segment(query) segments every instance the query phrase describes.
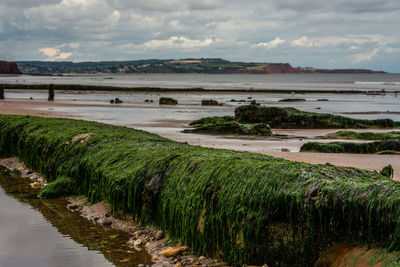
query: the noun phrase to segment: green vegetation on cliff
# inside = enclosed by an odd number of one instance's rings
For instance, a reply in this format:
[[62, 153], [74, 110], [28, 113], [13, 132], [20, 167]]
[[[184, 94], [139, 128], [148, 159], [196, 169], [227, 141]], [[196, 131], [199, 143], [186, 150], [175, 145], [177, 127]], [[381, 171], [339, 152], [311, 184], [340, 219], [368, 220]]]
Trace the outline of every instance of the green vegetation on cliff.
[[335, 242], [348, 242], [352, 244], [376, 244], [394, 251], [400, 247], [400, 184], [375, 172], [329, 165], [314, 165], [290, 161], [252, 153], [198, 147], [172, 141], [143, 131], [91, 122], [77, 120], [0, 115], [0, 154], [4, 156], [17, 155], [28, 167], [40, 171], [47, 179], [50, 184], [41, 191], [42, 197], [64, 194], [86, 194], [91, 202], [105, 200], [110, 203], [115, 214], [119, 209], [143, 223], [152, 223], [166, 230], [172, 238], [180, 238], [183, 244], [188, 245], [200, 254], [223, 256], [226, 261], [241, 264], [259, 264], [295, 266], [309, 266]]
[[269, 107], [253, 105], [249, 105], [245, 106], [242, 106], [235, 109], [235, 120], [242, 123], [267, 123], [273, 128], [309, 128], [313, 129], [326, 128], [379, 128], [400, 127], [400, 122], [395, 122], [391, 119], [369, 120], [354, 119], [346, 117], [331, 114], [306, 112], [290, 107], [285, 108], [275, 107]]

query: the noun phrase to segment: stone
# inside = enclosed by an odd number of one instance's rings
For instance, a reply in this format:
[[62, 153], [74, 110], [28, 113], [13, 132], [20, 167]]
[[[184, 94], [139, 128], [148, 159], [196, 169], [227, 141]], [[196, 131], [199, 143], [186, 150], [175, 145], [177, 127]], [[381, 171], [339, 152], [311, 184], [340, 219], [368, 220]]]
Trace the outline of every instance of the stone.
[[134, 246], [136, 247], [140, 247], [142, 244], [142, 240], [140, 239], [138, 239], [134, 241]]
[[138, 264], [138, 267], [144, 267], [144, 264]]
[[111, 226], [112, 224], [112, 220], [111, 219], [107, 217], [108, 218], [106, 218], [102, 221], [102, 225], [107, 226]]
[[200, 256], [198, 260], [201, 261], [205, 260], [207, 258], [203, 256]]
[[180, 263], [178, 263], [173, 266], [175, 267], [180, 267], [184, 266]]
[[164, 256], [168, 258], [171, 257], [175, 257], [181, 254], [187, 250], [188, 250], [188, 248], [187, 246], [184, 246], [180, 247], [169, 247], [163, 251], [159, 253], [159, 254]]
[[32, 182], [34, 183], [30, 183], [31, 188], [36, 189], [40, 189], [41, 188], [41, 184], [37, 182]]
[[214, 106], [219, 105], [223, 105], [219, 103], [218, 102], [218, 101], [211, 99], [203, 99], [201, 104], [204, 105], [210, 105]]
[[161, 97], [159, 100], [159, 104], [172, 105], [174, 105], [178, 104], [178, 101], [172, 98]]
[[160, 240], [160, 239], [164, 238], [164, 233], [161, 229], [160, 231], [157, 231], [156, 235], [155, 233], [155, 238], [156, 240]]

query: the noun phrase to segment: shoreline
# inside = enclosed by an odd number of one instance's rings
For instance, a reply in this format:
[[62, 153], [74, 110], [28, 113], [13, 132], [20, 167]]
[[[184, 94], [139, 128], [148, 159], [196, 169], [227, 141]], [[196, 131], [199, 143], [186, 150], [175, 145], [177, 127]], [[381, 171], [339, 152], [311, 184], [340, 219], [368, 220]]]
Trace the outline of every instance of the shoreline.
[[[186, 93], [271, 93], [292, 94], [293, 92], [299, 94], [345, 94], [368, 95], [381, 95], [392, 94], [396, 95], [400, 92], [397, 90], [369, 90], [363, 89], [357, 90], [353, 89], [345, 90], [323, 90], [317, 89], [313, 90], [297, 89], [242, 89], [222, 89], [212, 88], [208, 89], [200, 87], [172, 88], [174, 87], [146, 87], [142, 86], [134, 87], [110, 86], [106, 85], [64, 84], [54, 84], [54, 88], [57, 92], [58, 90], [71, 91], [94, 91], [99, 92], [103, 91], [114, 92], [136, 92], [173, 93], [181, 92]], [[28, 84], [6, 83], [1, 84], [5, 86], [5, 90], [46, 90], [47, 84]]]
[[[208, 258], [187, 253], [191, 249], [180, 245], [180, 241], [173, 241], [176, 245], [171, 247], [169, 237], [162, 231], [151, 226], [145, 226], [135, 223], [131, 216], [119, 214], [122, 218], [117, 218], [113, 215], [109, 204], [103, 201], [93, 204], [89, 204], [86, 196], [69, 196], [65, 198], [69, 203], [66, 208], [72, 212], [78, 212], [83, 218], [106, 227], [112, 228], [126, 232], [131, 236], [127, 243], [128, 247], [138, 250], [145, 249], [154, 262], [153, 267], [176, 267], [188, 265], [204, 265], [217, 267], [230, 266], [219, 259], [213, 258]], [[22, 178], [28, 178], [33, 182], [29, 185], [33, 188], [42, 188], [46, 185], [46, 180], [39, 172], [33, 171], [28, 168], [16, 157], [0, 158], [0, 165], [11, 171], [16, 170], [20, 172], [19, 176]], [[163, 254], [168, 250], [172, 252], [171, 256]], [[135, 245], [135, 240], [140, 245]]]
[[[340, 166], [347, 166], [379, 171], [384, 167], [391, 164], [394, 169], [394, 180], [400, 181], [400, 155], [381, 155], [369, 154], [370, 155], [350, 154], [314, 153], [296, 152], [280, 152], [281, 148], [287, 148], [291, 151], [293, 151], [303, 143], [314, 139], [318, 139], [329, 133], [335, 132], [341, 129], [306, 129], [302, 130], [288, 129], [282, 129], [274, 130], [274, 134], [287, 136], [274, 141], [273, 138], [248, 138], [233, 136], [216, 136], [193, 134], [184, 134], [174, 131], [170, 131], [170, 126], [174, 129], [184, 129], [187, 125], [189, 121], [170, 120], [164, 121], [161, 118], [150, 123], [135, 124], [127, 124], [116, 122], [106, 122], [116, 125], [142, 129], [179, 142], [186, 142], [192, 145], [198, 145], [206, 147], [229, 149], [240, 151], [246, 151], [269, 155], [294, 161], [319, 164], [329, 163]], [[56, 101], [51, 103], [46, 100], [12, 99], [0, 100], [0, 114], [28, 115], [44, 117], [65, 118], [80, 119], [93, 121], [100, 119], [95, 116], [82, 114], [78, 115], [73, 113], [62, 111], [55, 111], [54, 109], [66, 107], [110, 107], [110, 104], [94, 105]], [[164, 109], [176, 108], [174, 107], [153, 105], [149, 106], [141, 104], [132, 104], [130, 105], [112, 106], [112, 108], [128, 108], [137, 107], [145, 109], [149, 108]], [[384, 132], [397, 129], [360, 129], [359, 132], [368, 131]], [[189, 110], [195, 105], [179, 106]], [[290, 139], [296, 139], [291, 142]], [[330, 139], [322, 139], [325, 141]]]

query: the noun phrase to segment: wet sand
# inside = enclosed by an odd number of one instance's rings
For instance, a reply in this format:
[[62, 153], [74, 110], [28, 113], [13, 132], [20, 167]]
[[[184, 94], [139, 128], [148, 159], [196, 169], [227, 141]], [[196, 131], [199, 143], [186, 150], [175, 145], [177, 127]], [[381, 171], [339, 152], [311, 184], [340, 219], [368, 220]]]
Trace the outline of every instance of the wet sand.
[[[315, 153], [302, 153], [296, 152], [302, 144], [311, 140], [316, 141], [328, 142], [333, 140], [320, 138], [327, 134], [336, 132], [339, 129], [319, 130], [273, 130], [277, 137], [267, 138], [230, 136], [225, 137], [209, 135], [187, 134], [180, 133], [180, 131], [187, 127], [189, 121], [183, 120], [166, 120], [162, 118], [154, 118], [152, 122], [129, 124], [125, 124], [117, 121], [111, 123], [117, 125], [121, 125], [145, 130], [179, 142], [187, 142], [190, 144], [216, 148], [220, 148], [260, 153], [295, 161], [301, 161], [310, 163], [321, 164], [329, 163], [340, 166], [347, 166], [379, 171], [385, 166], [390, 164], [394, 169], [394, 179], [400, 181], [400, 155], [351, 154]], [[110, 108], [110, 105], [73, 103], [61, 100], [53, 102], [41, 100], [25, 100], [7, 99], [0, 101], [0, 114], [10, 114], [27, 115], [47, 117], [60, 117], [102, 121], [102, 118], [86, 114], [80, 114], [56, 111], [53, 109], [62, 108], [87, 107]], [[132, 104], [121, 106], [113, 106], [113, 108], [144, 108], [148, 107], [162, 109], [167, 109], [172, 108], [167, 106], [159, 106], [156, 104], [149, 106], [143, 106], [143, 104]], [[199, 106], [179, 105], [173, 108], [181, 108], [187, 110], [191, 108], [199, 108]], [[293, 152], [280, 152], [283, 147]], [[389, 130], [373, 130], [379, 132]], [[372, 131], [363, 129], [358, 131]]]

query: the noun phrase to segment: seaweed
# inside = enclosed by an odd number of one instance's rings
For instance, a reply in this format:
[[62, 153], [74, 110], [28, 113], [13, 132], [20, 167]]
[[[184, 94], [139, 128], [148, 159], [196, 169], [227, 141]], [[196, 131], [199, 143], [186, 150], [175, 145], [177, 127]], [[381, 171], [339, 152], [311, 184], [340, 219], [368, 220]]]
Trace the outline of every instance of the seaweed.
[[333, 139], [331, 138], [342, 139], [351, 139], [370, 140], [380, 140], [395, 139], [399, 139], [400, 137], [400, 131], [393, 131], [381, 133], [371, 132], [364, 132], [344, 131], [339, 131], [333, 134], [329, 134], [328, 133], [327, 138]]
[[288, 107], [284, 108], [276, 107], [268, 107], [253, 105], [249, 105], [245, 106], [242, 106], [235, 109], [235, 120], [242, 123], [267, 123], [273, 128], [308, 128], [312, 129], [325, 128], [383, 128], [400, 127], [400, 122], [396, 122], [390, 119], [366, 120], [356, 119], [335, 115], [323, 113], [304, 112], [294, 108]]
[[399, 139], [391, 139], [387, 140], [365, 143], [339, 142], [324, 143], [318, 142], [308, 142], [302, 145], [299, 152], [312, 152], [335, 153], [350, 153], [369, 154], [373, 154], [377, 153], [386, 154], [390, 151], [396, 152], [400, 152], [400, 146]]
[[4, 156], [16, 155], [30, 168], [41, 172], [50, 184], [42, 190], [43, 197], [48, 191], [53, 196], [65, 194], [85, 194], [92, 203], [103, 200], [110, 203], [113, 212], [131, 214], [137, 222], [154, 224], [168, 232], [172, 239], [180, 239], [183, 245], [188, 245], [198, 254], [223, 257], [225, 261], [237, 264], [267, 264], [271, 266], [311, 266], [333, 243], [346, 242], [353, 244], [376, 244], [391, 251], [398, 249], [400, 242], [400, 184], [376, 172], [352, 168], [294, 162], [259, 154], [199, 147], [173, 141], [139, 130], [80, 120], [9, 115], [0, 115], [0, 154]]

